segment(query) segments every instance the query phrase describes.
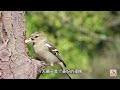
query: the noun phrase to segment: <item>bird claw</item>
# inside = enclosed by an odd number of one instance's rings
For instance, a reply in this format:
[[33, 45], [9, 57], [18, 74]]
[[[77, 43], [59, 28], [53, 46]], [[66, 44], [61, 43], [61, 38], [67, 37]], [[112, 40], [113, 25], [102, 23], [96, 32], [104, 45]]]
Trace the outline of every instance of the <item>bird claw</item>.
[[41, 63], [41, 69], [44, 69], [46, 67], [46, 63], [44, 61], [40, 61]]

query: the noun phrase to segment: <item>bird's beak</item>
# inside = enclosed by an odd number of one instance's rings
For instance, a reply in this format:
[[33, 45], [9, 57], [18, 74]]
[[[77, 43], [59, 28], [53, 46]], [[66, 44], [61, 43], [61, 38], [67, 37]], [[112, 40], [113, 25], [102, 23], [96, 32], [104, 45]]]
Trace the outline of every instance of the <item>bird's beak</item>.
[[31, 43], [33, 41], [29, 38], [25, 40], [25, 43]]

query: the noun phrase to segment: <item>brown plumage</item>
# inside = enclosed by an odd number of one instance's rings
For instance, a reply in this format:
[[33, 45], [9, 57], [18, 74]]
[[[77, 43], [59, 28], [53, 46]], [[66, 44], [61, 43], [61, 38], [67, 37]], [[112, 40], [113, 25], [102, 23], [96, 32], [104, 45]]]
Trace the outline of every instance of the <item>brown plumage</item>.
[[[59, 64], [62, 69], [64, 69], [66, 66], [65, 62], [63, 60], [60, 55], [58, 51], [48, 38], [46, 37], [44, 33], [35, 32], [37, 33], [33, 33], [30, 38], [29, 38], [26, 40], [24, 41], [27, 43], [32, 43], [33, 45], [33, 47], [38, 59], [42, 60], [48, 65], [53, 66], [55, 64]], [[72, 78], [66, 73], [70, 79]]]

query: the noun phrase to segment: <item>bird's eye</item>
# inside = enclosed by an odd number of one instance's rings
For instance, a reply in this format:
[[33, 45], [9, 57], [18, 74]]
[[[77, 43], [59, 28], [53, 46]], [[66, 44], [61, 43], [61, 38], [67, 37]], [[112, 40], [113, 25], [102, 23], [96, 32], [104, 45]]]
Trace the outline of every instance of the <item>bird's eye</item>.
[[34, 40], [32, 37], [31, 40]]
[[35, 36], [36, 39], [38, 36]]

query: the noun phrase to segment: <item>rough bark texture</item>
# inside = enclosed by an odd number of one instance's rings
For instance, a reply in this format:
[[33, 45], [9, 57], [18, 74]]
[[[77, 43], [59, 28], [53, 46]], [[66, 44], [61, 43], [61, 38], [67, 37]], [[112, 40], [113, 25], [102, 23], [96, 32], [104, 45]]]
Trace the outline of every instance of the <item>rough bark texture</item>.
[[21, 11], [0, 11], [0, 79], [36, 79], [38, 71], [38, 69], [42, 67], [42, 65], [39, 61], [35, 60], [30, 60], [29, 56], [27, 54], [26, 47], [24, 42], [26, 34], [25, 36], [25, 12]]

